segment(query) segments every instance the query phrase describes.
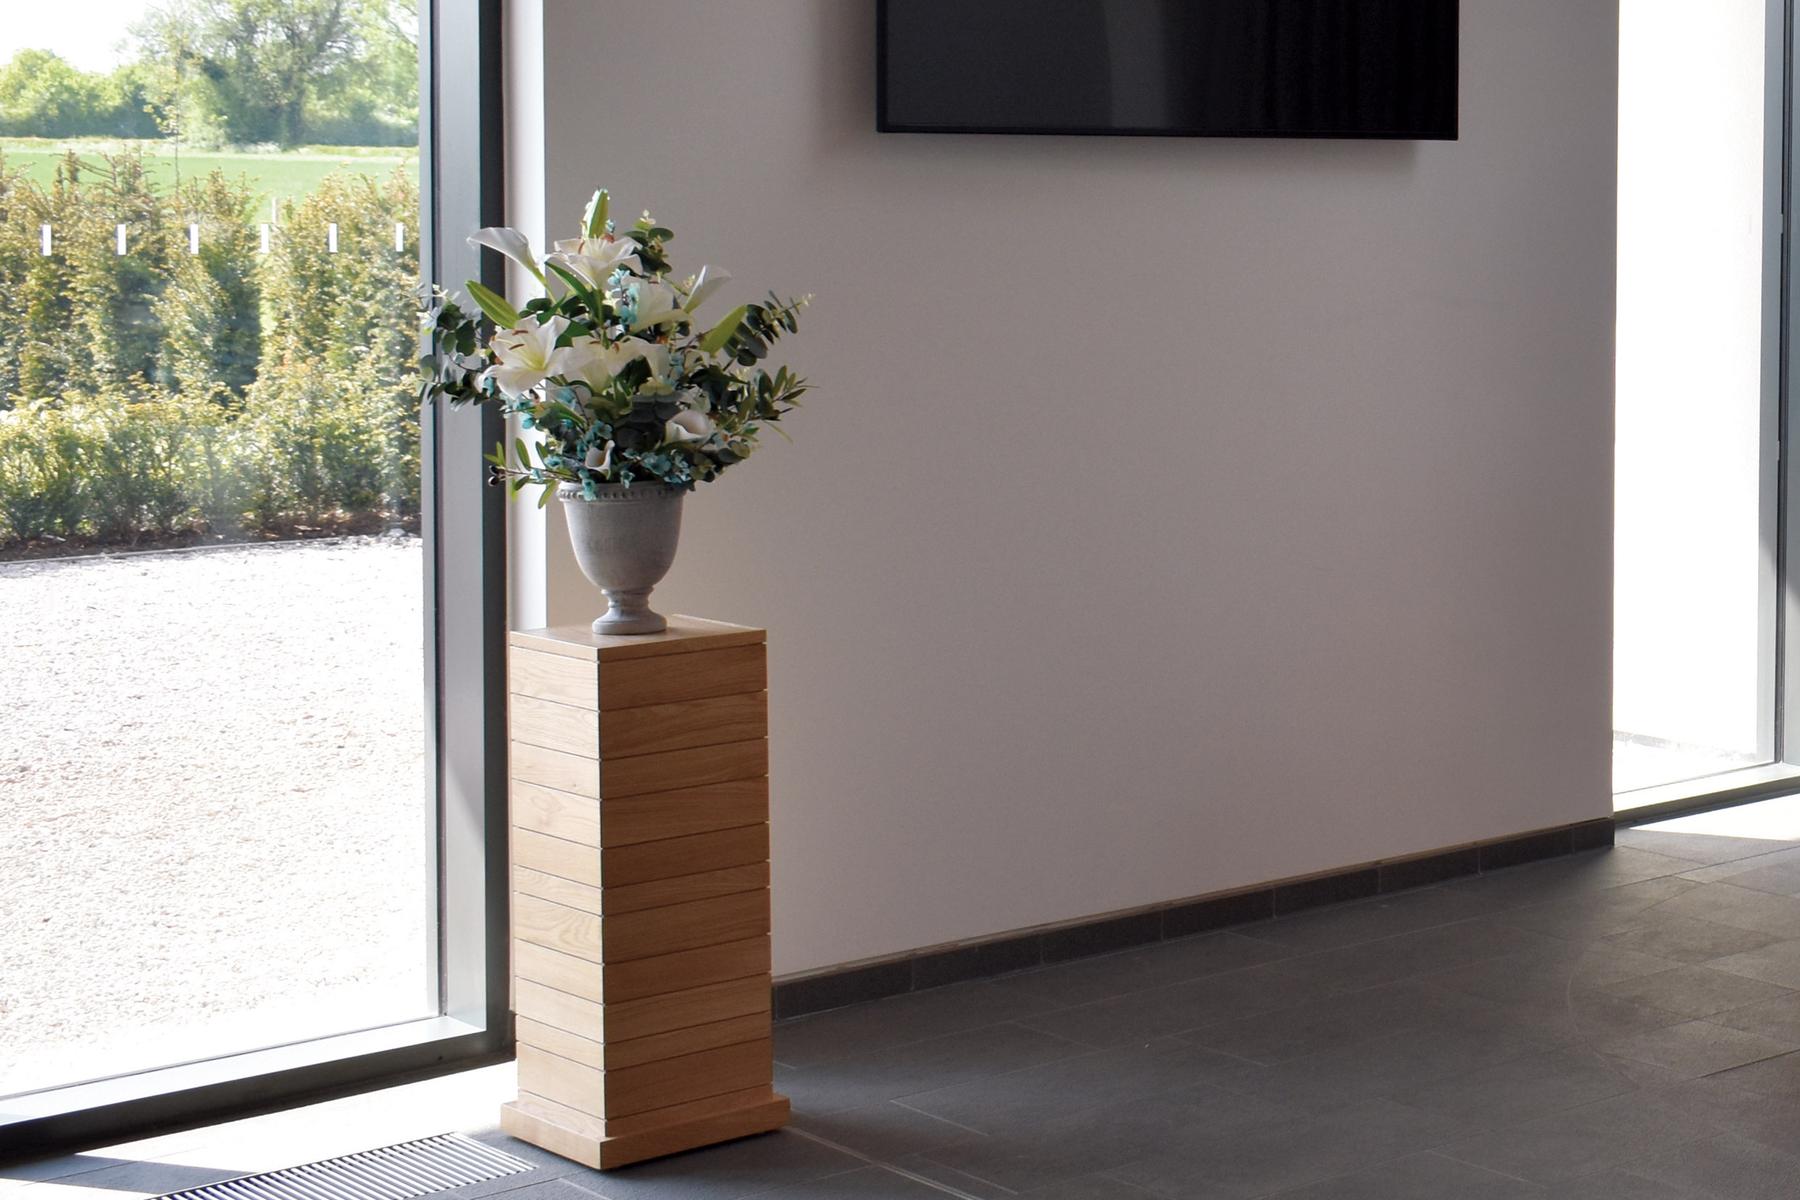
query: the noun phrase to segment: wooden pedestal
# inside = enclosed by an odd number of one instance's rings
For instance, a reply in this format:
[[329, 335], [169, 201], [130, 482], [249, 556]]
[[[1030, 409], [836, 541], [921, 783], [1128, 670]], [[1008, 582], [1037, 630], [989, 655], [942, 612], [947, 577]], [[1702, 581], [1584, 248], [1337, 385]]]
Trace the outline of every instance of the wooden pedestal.
[[772, 1088], [767, 731], [764, 631], [676, 616], [665, 635], [599, 638], [584, 626], [513, 633], [510, 638], [512, 949], [520, 1096], [501, 1111], [506, 1133], [601, 1170], [776, 1128], [786, 1122], [790, 1104]]

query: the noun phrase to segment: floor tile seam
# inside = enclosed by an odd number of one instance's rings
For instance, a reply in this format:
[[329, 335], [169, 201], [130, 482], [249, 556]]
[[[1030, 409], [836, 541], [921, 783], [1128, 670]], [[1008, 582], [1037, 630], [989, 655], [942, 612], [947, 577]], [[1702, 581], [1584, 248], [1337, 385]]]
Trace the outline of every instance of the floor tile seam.
[[[1195, 1039], [1193, 1035], [1201, 1033], [1220, 1024], [1229, 1024], [1233, 1022], [1229, 1020], [1175, 1032], [1166, 1036], [1188, 1046], [1224, 1058], [1231, 1059], [1245, 1067], [1267, 1068], [1277, 1064], [1272, 1064], [1216, 1047]], [[1211, 1082], [1202, 1079], [1198, 1082]]]
[[[1136, 1103], [1161, 1099], [1177, 1099], [1178, 1095], [1200, 1088], [1209, 1088], [1234, 1098], [1257, 1099], [1252, 1094], [1229, 1088], [1216, 1080], [1192, 1079], [1169, 1087], [1095, 1101], [1056, 1114], [1048, 1119], [1073, 1121], [1089, 1115]], [[1003, 1136], [962, 1124], [907, 1102], [939, 1090], [934, 1088], [888, 1101], [912, 1112], [955, 1126], [985, 1141]], [[1309, 1115], [1306, 1111], [1281, 1102], [1270, 1102], [1285, 1113], [1282, 1119], [1300, 1119]], [[955, 1170], [963, 1170], [932, 1157], [935, 1152], [948, 1147], [935, 1147], [921, 1152], [919, 1156]], [[1005, 1186], [969, 1172], [964, 1172], [985, 1183], [1000, 1187]], [[986, 1082], [1003, 1076], [985, 1076], [978, 1082]], [[1105, 1053], [1128, 1047], [1110, 1047]], [[961, 1139], [955, 1145], [966, 1144]], [[1253, 1067], [1261, 1064], [1245, 1063]]]
[[1714, 881], [1696, 881], [1702, 886], [1708, 883], [1728, 884], [1742, 890], [1760, 895], [1793, 899], [1800, 899], [1800, 891], [1786, 891], [1774, 890], [1747, 883], [1737, 883], [1730, 880], [1716, 880]]
[[1291, 950], [1293, 959], [1302, 959], [1316, 955], [1370, 946], [1380, 942], [1430, 932], [1473, 921], [1494, 920], [1499, 915], [1495, 913], [1483, 913], [1478, 915], [1458, 918], [1414, 927], [1392, 933], [1336, 943], [1332, 945], [1307, 949], [1281, 943], [1270, 943]]
[[1443, 1148], [1439, 1147], [1422, 1152], [1426, 1155], [1440, 1159], [1447, 1162], [1454, 1162], [1461, 1166], [1473, 1168], [1504, 1179], [1512, 1180], [1530, 1187], [1536, 1187], [1530, 1180], [1493, 1167], [1480, 1164], [1468, 1163], [1441, 1152]]
[[[1093, 1047], [1062, 1036], [1035, 1030], [1027, 1030], [1065, 1043], [1081, 1052], [990, 1073], [984, 1073], [881, 1099], [874, 1103], [901, 1103], [905, 1100], [956, 1087], [1002, 1079], [1013, 1075], [1103, 1054], [1119, 1047]], [[830, 1111], [838, 1112], [864, 1106], [859, 1103]], [[942, 1120], [935, 1113], [923, 1112], [927, 1116]], [[912, 1110], [922, 1112], [911, 1105], [902, 1105]]]
[[[1765, 1035], [1757, 1034], [1752, 1031], [1739, 1029], [1734, 1026], [1726, 1025], [1714, 1019], [1718, 1017], [1727, 1016], [1734, 1012], [1740, 1011], [1744, 1008], [1754, 1007], [1755, 1003], [1748, 1005], [1740, 1006], [1740, 1008], [1709, 1014], [1703, 1017], [1689, 1018], [1688, 1021], [1696, 1021], [1708, 1024], [1724, 1030], [1736, 1033], [1744, 1033], [1753, 1036], [1765, 1037], [1768, 1041], [1781, 1041], [1781, 1039], [1770, 1038]], [[1771, 1058], [1781, 1057], [1785, 1054], [1800, 1052], [1800, 1043], [1796, 1043], [1783, 1053], [1767, 1056]], [[1758, 1062], [1768, 1060], [1759, 1058]]]
[[[1375, 982], [1352, 985], [1328, 985], [1327, 990], [1311, 999], [1316, 1000], [1340, 999], [1399, 984], [1427, 984], [1433, 976], [1494, 961], [1520, 952], [1516, 950], [1505, 950], [1457, 961], [1446, 965], [1432, 965], [1381, 979]], [[1544, 937], [1554, 937], [1547, 934], [1539, 934]]]
[[923, 1110], [905, 1102], [906, 1099], [929, 1093], [910, 1093], [908, 1097], [892, 1099], [886, 1102], [934, 1121], [940, 1122], [975, 1136], [986, 1139], [992, 1136], [983, 1131], [939, 1115]]
[[[864, 1165], [847, 1171], [829, 1173], [816, 1179], [830, 1179], [871, 1167], [885, 1171], [962, 1200], [984, 1200], [940, 1181], [931, 1179], [903, 1167], [795, 1126], [789, 1126], [790, 1132], [824, 1147], [855, 1158]], [[978, 1176], [969, 1176], [996, 1188], [1001, 1186]], [[747, 1200], [758, 1193], [749, 1193], [740, 1200]], [[920, 1154], [930, 1161], [929, 1154]], [[1001, 1188], [1011, 1194], [1016, 1194], [1009, 1189]]]
[[[1729, 879], [1713, 881], [1702, 881], [1701, 888], [1724, 888], [1742, 894], [1744, 902], [1757, 898], [1767, 899], [1772, 897], [1781, 898], [1781, 893], [1770, 893], [1755, 888], [1733, 883]], [[1700, 889], [1692, 889], [1661, 903], [1667, 903], [1691, 894]]]
[[[1052, 1009], [1030, 1015], [1035, 1018], [1158, 989], [1167, 986], [1174, 986], [1241, 970], [1255, 969], [1252, 967], [1235, 967], [1222, 971], [1210, 972], [1116, 992], [1110, 992], [1074, 1003], [1045, 1000], [1056, 1005]], [[1009, 981], [1053, 971], [1063, 967], [1095, 963], [1126, 953], [1138, 953], [1163, 945], [1159, 942], [1122, 951], [1082, 958], [997, 978], [993, 982], [1001, 986]], [[1288, 957], [1254, 965], [1269, 966], [1296, 958], [1298, 954], [1290, 954]], [[1278, 949], [1286, 949], [1271, 943], [1262, 943]], [[1025, 992], [1021, 994], [1036, 995], [1036, 993]]]
[[[1052, 1033], [1029, 1023], [1038, 1020], [1046, 1020], [1088, 1008], [1152, 994], [1210, 980], [1222, 979], [1225, 975], [1260, 969], [1256, 967], [1246, 967], [1227, 972], [1159, 984], [1141, 989], [1118, 993], [1055, 1010], [1018, 1018], [1013, 1022], [1033, 1031], [1077, 1041], [1066, 1036]], [[1331, 992], [1297, 999], [1290, 1003], [1256, 1012], [1222, 1019], [1228, 1021], [1289, 1011], [1315, 1001], [1328, 998]], [[1111, 1049], [1115, 1046], [1097, 1046], [1096, 1049]], [[1173, 1037], [1176, 1033], [1168, 1033], [1158, 1037]], [[1304, 982], [1303, 978], [1295, 978], [1296, 983]], [[1270, 963], [1260, 966], [1274, 966], [1280, 964]]]
[[[1612, 1170], [1630, 1170], [1620, 1161], [1611, 1161], [1598, 1166], [1542, 1181], [1523, 1176], [1518, 1177], [1529, 1186], [1542, 1187], [1574, 1182], [1598, 1176]], [[1701, 1133], [1682, 1133], [1657, 1149], [1665, 1152], [1679, 1149], [1716, 1135], [1716, 1129]], [[1454, 1142], [1430, 1150], [1462, 1165], [1489, 1170], [1495, 1170], [1486, 1164], [1457, 1156], [1451, 1148], [1460, 1143]], [[1502, 1128], [1481, 1130], [1459, 1141], [1473, 1143], [1522, 1129], [1532, 1121]], [[1613, 1097], [1593, 1103], [1606, 1103], [1618, 1098]]]
[[[1026, 1017], [1016, 1017], [1005, 1020], [996, 1021], [903, 1041], [879, 1044], [872, 1047], [861, 1047], [810, 1062], [796, 1062], [775, 1057], [775, 1064], [794, 1071], [804, 1071], [918, 1046], [945, 1039], [983, 1033], [1009, 1025], [1019, 1025]], [[1029, 1014], [1030, 1017], [1047, 1016], [1064, 1009], [1052, 1009], [1044, 1012]], [[1032, 1032], [1043, 1032], [1033, 1028]]]
[[[1666, 905], [1676, 902], [1689, 893], [1683, 894], [1649, 906], [1633, 916], [1645, 916], [1652, 913], [1660, 913], [1662, 917], [1695, 922], [1738, 933], [1763, 933], [1759, 930], [1733, 925], [1707, 917], [1695, 916], [1676, 911], [1662, 911]], [[1609, 943], [1629, 934], [1654, 927], [1646, 924], [1633, 924], [1628, 927], [1603, 936], [1595, 940]]]
[[[1691, 1078], [1695, 1079], [1708, 1078], [1729, 1071], [1784, 1057], [1791, 1054], [1800, 1053], [1800, 1047], [1790, 1046], [1772, 1053], [1717, 1069]], [[1734, 1033], [1771, 1042], [1776, 1041], [1751, 1032], [1720, 1025], [1703, 1018], [1686, 1018], [1677, 1025], [1707, 1024], [1724, 1032]], [[1634, 1057], [1620, 1050], [1599, 1049], [1597, 1053], [1654, 1068], [1663, 1068], [1662, 1064]], [[1638, 1041], [1656, 1034], [1664, 1033], [1678, 1026], [1666, 1026], [1617, 1039], [1609, 1044], [1619, 1045]]]
[[[786, 1125], [781, 1132], [794, 1134], [815, 1142], [826, 1143], [830, 1149], [839, 1151], [859, 1160], [858, 1165], [827, 1170], [819, 1174], [758, 1185], [749, 1191], [730, 1193], [729, 1200], [751, 1200], [801, 1184], [812, 1184], [843, 1177], [879, 1164], [867, 1162], [865, 1156], [810, 1134]], [[602, 1176], [603, 1173], [584, 1166], [583, 1172]], [[623, 1200], [616, 1196], [601, 1195], [598, 1200]]]
[[[1270, 1063], [1252, 1060], [1246, 1063], [1263, 1071], [1292, 1070], [1314, 1059], [1322, 1059], [1335, 1055], [1364, 1050], [1377, 1043], [1397, 1040], [1411, 1036], [1415, 1030], [1397, 1030], [1332, 1047], [1328, 1049]], [[1241, 1086], [1234, 1087], [1231, 1082], [1239, 1077], [1203, 1081], [1209, 1085], [1247, 1099], [1266, 1099]], [[1291, 1107], [1286, 1101], [1270, 1101], [1285, 1109]], [[1296, 1114], [1306, 1114], [1310, 1110], [1294, 1109]], [[1203, 1046], [1199, 1048], [1211, 1051], [1211, 1047]]]
[[1494, 921], [1497, 913], [1483, 913], [1433, 925], [1410, 929], [1357, 942], [1347, 943], [1300, 953], [1296, 957], [1301, 960], [1350, 949], [1364, 948], [1395, 940], [1482, 921]]
[[1491, 1069], [1509, 1065], [1524, 1059], [1547, 1053], [1548, 1048], [1536, 1045], [1527, 1045], [1472, 1070], [1452, 1071], [1446, 1074], [1425, 1076], [1413, 1081], [1379, 1084], [1369, 1095], [1428, 1115], [1429, 1110], [1402, 1098], [1407, 1090], [1425, 1089], [1482, 1073]]
[[797, 1073], [818, 1070], [822, 1068], [907, 1050], [973, 1034], [980, 1034], [1010, 1027], [1067, 1044], [1083, 1051], [1090, 1051], [1094, 1048], [1064, 1036], [1026, 1026], [1019, 1018], [909, 1042], [883, 1046], [865, 1055], [853, 1054], [816, 1063], [809, 1066], [789, 1065], [789, 1069]]
[[[553, 1173], [539, 1178], [530, 1178], [497, 1190], [482, 1193], [478, 1200], [497, 1200], [523, 1188], [533, 1187], [555, 1182], [565, 1182], [601, 1200], [612, 1200], [605, 1194], [577, 1179], [577, 1171]], [[452, 1188], [426, 1194], [432, 1196], [461, 1192], [463, 1188]]]
[[[1343, 1178], [1391, 1165], [1418, 1154], [1434, 1152], [1438, 1147], [1452, 1143], [1445, 1142], [1429, 1147], [1416, 1147], [1373, 1161], [1361, 1163], [1350, 1169], [1308, 1180], [1296, 1185], [1247, 1195], [1243, 1200], [1278, 1200], [1281, 1196], [1311, 1188]], [[1163, 1200], [1183, 1200], [1177, 1194], [1160, 1191], [1148, 1185], [1121, 1178], [1114, 1173], [1128, 1168], [1134, 1163], [1146, 1161], [1151, 1155], [1101, 1171], [1103, 1175], [1142, 1189]], [[1302, 1119], [1307, 1123], [1311, 1123], [1321, 1118], [1306, 1115]], [[1463, 1163], [1461, 1165], [1480, 1168], [1480, 1164]]]
[[[1695, 862], [1695, 869], [1700, 869], [1744, 863], [1791, 851], [1800, 847], [1800, 842], [1783, 842], [1776, 848], [1765, 850], [1739, 858], [1721, 860], [1713, 863], [1693, 860], [1687, 860]], [[1661, 853], [1656, 851], [1649, 851], [1642, 847], [1627, 847], [1644, 851], [1648, 853]], [[1679, 858], [1679, 855], [1660, 855], [1670, 858]]]

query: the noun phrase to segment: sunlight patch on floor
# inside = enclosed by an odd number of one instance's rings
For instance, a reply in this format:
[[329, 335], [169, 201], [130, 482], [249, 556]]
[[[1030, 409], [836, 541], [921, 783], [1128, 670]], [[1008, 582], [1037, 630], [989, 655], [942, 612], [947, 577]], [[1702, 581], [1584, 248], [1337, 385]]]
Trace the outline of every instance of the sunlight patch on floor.
[[1800, 796], [1790, 796], [1709, 812], [1685, 816], [1639, 827], [1645, 831], [1782, 841], [1800, 840]]

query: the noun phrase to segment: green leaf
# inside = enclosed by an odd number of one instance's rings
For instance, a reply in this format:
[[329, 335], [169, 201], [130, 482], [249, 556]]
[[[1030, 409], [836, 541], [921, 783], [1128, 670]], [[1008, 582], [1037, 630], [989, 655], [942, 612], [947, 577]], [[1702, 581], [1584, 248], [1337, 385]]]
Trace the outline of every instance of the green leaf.
[[530, 469], [530, 459], [528, 447], [522, 438], [515, 438], [514, 450], [520, 469]]
[[741, 325], [749, 311], [749, 306], [743, 304], [731, 312], [708, 332], [698, 345], [703, 353], [715, 353], [724, 348]]
[[475, 281], [466, 282], [466, 287], [471, 296], [486, 315], [499, 326], [512, 329], [520, 323], [521, 317], [518, 311], [503, 297]]
[[559, 277], [582, 302], [592, 316], [599, 320], [603, 315], [602, 305], [596, 293], [577, 275], [556, 263], [546, 263], [547, 268]]
[[552, 489], [551, 484], [545, 483], [541, 489], [538, 505], [540, 509], [547, 507], [551, 497]]

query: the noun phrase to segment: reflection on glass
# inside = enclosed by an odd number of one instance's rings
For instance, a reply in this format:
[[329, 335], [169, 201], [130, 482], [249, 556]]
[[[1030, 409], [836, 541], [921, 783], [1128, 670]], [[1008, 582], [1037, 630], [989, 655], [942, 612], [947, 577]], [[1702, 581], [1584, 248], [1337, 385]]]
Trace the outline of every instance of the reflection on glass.
[[19, 6], [0, 30], [0, 719], [0, 1096], [432, 1015], [430, 837], [425, 798], [418, 434], [411, 370], [418, 225], [416, 9], [390, 0], [104, 0], [79, 6]]

